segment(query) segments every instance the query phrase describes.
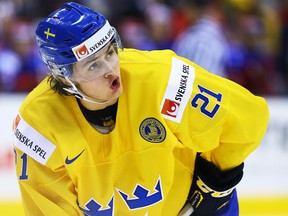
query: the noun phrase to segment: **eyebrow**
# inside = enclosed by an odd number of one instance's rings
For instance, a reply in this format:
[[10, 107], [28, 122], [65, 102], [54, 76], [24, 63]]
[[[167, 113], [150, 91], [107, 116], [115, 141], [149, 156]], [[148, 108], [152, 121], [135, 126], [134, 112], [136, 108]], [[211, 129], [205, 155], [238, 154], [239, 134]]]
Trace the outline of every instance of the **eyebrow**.
[[[92, 62], [96, 61], [100, 56], [96, 56], [98, 57], [92, 58], [86, 62], [84, 63], [83, 67], [85, 67], [91, 63]], [[108, 48], [103, 54], [107, 54], [110, 50], [112, 45], [110, 44]]]
[[91, 63], [97, 60], [99, 57], [94, 57], [96, 58], [91, 58], [91, 59], [84, 63], [83, 67], [85, 67]]

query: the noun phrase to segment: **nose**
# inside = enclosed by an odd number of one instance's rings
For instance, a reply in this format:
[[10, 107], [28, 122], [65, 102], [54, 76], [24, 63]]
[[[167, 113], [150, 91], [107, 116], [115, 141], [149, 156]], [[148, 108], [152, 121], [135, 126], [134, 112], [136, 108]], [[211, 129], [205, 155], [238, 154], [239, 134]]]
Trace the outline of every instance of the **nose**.
[[113, 69], [111, 69], [107, 71], [104, 75], [105, 78], [107, 78], [113, 73]]
[[108, 63], [105, 64], [106, 70], [107, 72], [104, 73], [104, 77], [106, 78], [110, 76], [109, 75], [113, 74], [114, 70], [115, 70], [116, 64], [111, 65], [111, 62], [110, 64]]

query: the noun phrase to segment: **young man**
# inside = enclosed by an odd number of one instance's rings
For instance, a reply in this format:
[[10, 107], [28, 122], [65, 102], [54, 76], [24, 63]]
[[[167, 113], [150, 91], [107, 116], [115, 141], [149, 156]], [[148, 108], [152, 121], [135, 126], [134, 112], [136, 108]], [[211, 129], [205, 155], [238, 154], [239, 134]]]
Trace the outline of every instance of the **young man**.
[[122, 49], [119, 36], [104, 16], [76, 3], [66, 3], [62, 7], [40, 22], [36, 31], [39, 50], [43, 60], [53, 73], [29, 94], [20, 108], [14, 123], [14, 139], [17, 167], [17, 173], [25, 210], [27, 215], [144, 215], [168, 216], [183, 215], [239, 215], [235, 187], [243, 176], [243, 161], [259, 144], [265, 132], [268, 122], [268, 108], [264, 99], [253, 95], [242, 87], [228, 80], [207, 72], [189, 60], [179, 57], [171, 51], [142, 51], [131, 49]]

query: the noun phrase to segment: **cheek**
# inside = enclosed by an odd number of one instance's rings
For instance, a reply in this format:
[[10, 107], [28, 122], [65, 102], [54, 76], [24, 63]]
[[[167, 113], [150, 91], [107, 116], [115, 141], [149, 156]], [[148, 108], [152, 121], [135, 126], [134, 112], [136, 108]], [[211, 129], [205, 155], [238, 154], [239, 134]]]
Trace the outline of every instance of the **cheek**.
[[102, 86], [103, 84], [104, 83], [98, 80], [96, 80], [89, 82], [85, 83], [81, 83], [79, 86], [79, 89], [84, 93], [88, 95], [92, 95], [90, 96], [97, 94], [97, 92], [102, 92], [99, 90], [103, 89]]

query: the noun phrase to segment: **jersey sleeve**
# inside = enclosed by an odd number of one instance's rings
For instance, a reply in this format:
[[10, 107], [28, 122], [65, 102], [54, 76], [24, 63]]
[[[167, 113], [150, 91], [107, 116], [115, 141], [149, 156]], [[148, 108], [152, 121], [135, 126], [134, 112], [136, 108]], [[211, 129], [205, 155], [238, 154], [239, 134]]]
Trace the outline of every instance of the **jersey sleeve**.
[[16, 172], [21, 193], [24, 210], [26, 215], [74, 215], [84, 215], [79, 210], [77, 203], [76, 191], [72, 182], [64, 168], [65, 167], [61, 167], [56, 170], [53, 170], [31, 158], [31, 157], [17, 148], [15, 148], [16, 164]]
[[264, 135], [268, 124], [269, 116], [268, 106], [264, 98], [260, 97], [254, 95], [246, 89], [236, 83], [213, 74], [206, 71], [200, 67], [185, 59], [178, 58], [190, 67], [190, 73], [193, 73], [193, 79], [191, 83], [191, 93], [180, 121], [176, 128], [175, 133], [180, 141], [188, 147], [198, 152], [202, 152], [202, 156], [207, 160], [212, 162], [222, 170], [226, 170], [234, 167], [242, 163], [251, 152], [256, 149]]
[[[54, 144], [55, 141], [48, 140], [45, 136], [33, 127], [19, 114], [15, 118], [13, 126], [14, 140], [13, 140], [15, 155], [17, 180], [20, 188], [24, 210], [27, 215], [76, 215], [83, 215], [79, 210], [77, 203], [77, 193], [71, 179], [68, 174], [62, 161], [60, 153]], [[25, 115], [27, 119], [31, 119], [31, 116]]]

